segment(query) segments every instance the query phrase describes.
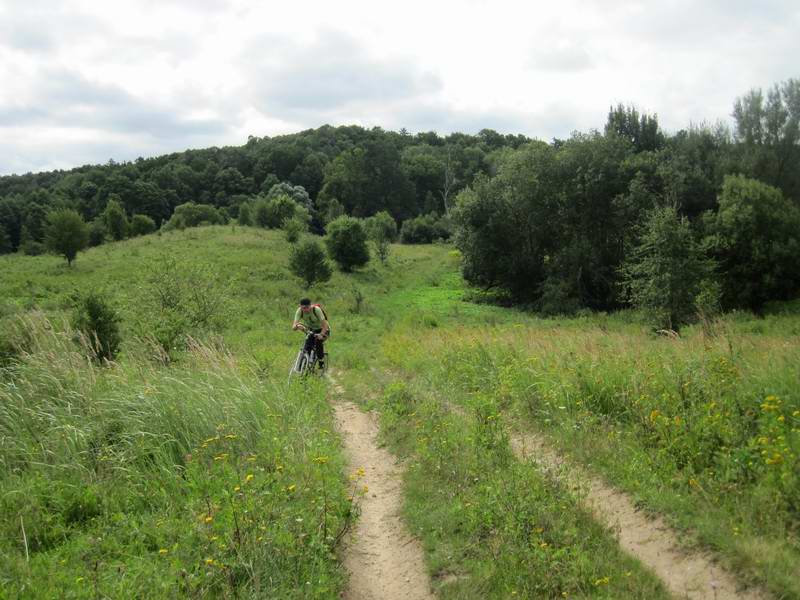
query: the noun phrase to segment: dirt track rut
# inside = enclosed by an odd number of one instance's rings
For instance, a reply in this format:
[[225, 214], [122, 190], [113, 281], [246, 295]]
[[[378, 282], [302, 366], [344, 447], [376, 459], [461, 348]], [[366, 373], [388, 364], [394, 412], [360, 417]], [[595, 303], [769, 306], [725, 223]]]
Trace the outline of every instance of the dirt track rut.
[[395, 599], [422, 600], [433, 599], [424, 563], [422, 549], [417, 539], [410, 535], [400, 516], [402, 501], [401, 468], [394, 457], [376, 443], [378, 427], [372, 416], [363, 412], [354, 404], [340, 399], [344, 390], [334, 383], [334, 390], [338, 398], [333, 403], [337, 428], [343, 440], [345, 450], [352, 472], [362, 468], [365, 474], [358, 481], [359, 487], [367, 486], [367, 491], [360, 500], [360, 516], [345, 544], [344, 563], [350, 575], [349, 585], [344, 597], [348, 600], [391, 600]]
[[762, 591], [754, 589], [741, 590], [732, 575], [715, 563], [710, 554], [689, 552], [680, 548], [676, 533], [661, 518], [650, 518], [637, 509], [631, 499], [625, 494], [609, 486], [599, 479], [590, 476], [577, 466], [569, 464], [540, 437], [530, 433], [512, 433], [510, 438], [513, 451], [520, 460], [534, 460], [545, 470], [566, 482], [569, 487], [587, 489], [586, 505], [598, 521], [616, 531], [620, 546], [656, 573], [670, 591], [679, 598], [688, 598], [692, 600], [725, 600], [729, 599], [764, 600], [770, 597]]

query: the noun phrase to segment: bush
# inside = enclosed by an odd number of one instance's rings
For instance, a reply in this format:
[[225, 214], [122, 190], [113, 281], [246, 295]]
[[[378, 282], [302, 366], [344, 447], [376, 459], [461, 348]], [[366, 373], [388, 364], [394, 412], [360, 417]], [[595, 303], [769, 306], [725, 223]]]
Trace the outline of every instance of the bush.
[[449, 222], [446, 218], [440, 218], [437, 213], [433, 212], [426, 215], [421, 215], [403, 222], [400, 233], [401, 243], [410, 244], [416, 244], [431, 243], [439, 239], [445, 240], [450, 238], [451, 234], [451, 228]]
[[253, 215], [253, 208], [250, 202], [244, 202], [239, 206], [238, 217], [237, 219], [239, 224], [243, 226], [251, 226], [254, 224]]
[[77, 295], [73, 297], [74, 311], [72, 322], [74, 329], [84, 335], [92, 351], [94, 359], [100, 362], [113, 360], [117, 354], [121, 340], [118, 323], [120, 319], [116, 311], [97, 293], [91, 292], [84, 296]]
[[48, 213], [45, 237], [45, 244], [50, 251], [56, 254], [64, 256], [70, 266], [79, 251], [83, 249], [88, 245], [89, 235], [89, 228], [82, 218], [76, 211], [69, 209], [62, 209]]
[[382, 263], [388, 258], [390, 243], [396, 241], [398, 233], [397, 229], [397, 225], [395, 221], [388, 212], [383, 211], [365, 220], [365, 228], [369, 239], [375, 244], [377, 253]]
[[173, 257], [165, 256], [154, 263], [149, 270], [139, 303], [143, 308], [143, 321], [139, 328], [145, 336], [155, 341], [164, 352], [167, 359], [173, 358], [174, 351], [183, 349], [189, 336], [197, 336], [205, 332], [218, 330], [223, 324], [228, 293], [227, 286], [221, 282], [218, 274], [210, 268], [180, 264]]
[[104, 244], [108, 234], [108, 230], [104, 220], [102, 218], [98, 218], [91, 222], [89, 229], [89, 236], [88, 247], [94, 247]]
[[348, 216], [341, 216], [328, 224], [325, 240], [329, 255], [338, 264], [342, 271], [350, 272], [355, 268], [365, 265], [369, 260], [369, 254], [366, 233], [362, 224], [359, 220]]
[[285, 221], [295, 218], [308, 222], [309, 220], [309, 211], [286, 195], [280, 195], [270, 198], [261, 198], [257, 201], [254, 216], [255, 224], [260, 227], [275, 229], [281, 227]]
[[139, 236], [148, 234], [154, 232], [156, 229], [155, 221], [149, 216], [140, 214], [137, 214], [132, 217], [129, 228], [130, 234], [132, 236]]
[[217, 209], [213, 206], [189, 202], [177, 206], [172, 216], [163, 228], [166, 231], [177, 229], [183, 229], [189, 227], [196, 227], [202, 225], [224, 224], [224, 220]]
[[127, 234], [128, 223], [126, 213], [118, 196], [112, 194], [102, 214], [102, 217], [105, 223], [108, 232], [114, 240], [118, 241], [124, 239]]
[[46, 253], [47, 249], [43, 243], [34, 240], [28, 239], [23, 242], [20, 246], [19, 250], [27, 256], [38, 256]]
[[308, 228], [308, 223], [302, 219], [296, 216], [283, 222], [282, 228], [284, 232], [286, 240], [290, 243], [295, 244], [299, 239], [301, 234], [307, 232]]

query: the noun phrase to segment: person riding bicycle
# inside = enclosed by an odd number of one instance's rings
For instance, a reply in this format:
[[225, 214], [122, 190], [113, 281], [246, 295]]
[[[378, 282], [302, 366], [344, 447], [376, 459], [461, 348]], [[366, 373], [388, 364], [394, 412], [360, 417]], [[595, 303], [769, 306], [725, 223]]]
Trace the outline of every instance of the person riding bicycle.
[[325, 357], [323, 343], [330, 335], [330, 327], [324, 311], [318, 304], [312, 304], [309, 298], [304, 298], [300, 300], [299, 306], [295, 314], [292, 329], [297, 330], [312, 331], [315, 335], [307, 340], [307, 345], [303, 350], [307, 352], [311, 350], [311, 344], [316, 343], [316, 354], [319, 358], [318, 363], [320, 368], [324, 369], [324, 361]]

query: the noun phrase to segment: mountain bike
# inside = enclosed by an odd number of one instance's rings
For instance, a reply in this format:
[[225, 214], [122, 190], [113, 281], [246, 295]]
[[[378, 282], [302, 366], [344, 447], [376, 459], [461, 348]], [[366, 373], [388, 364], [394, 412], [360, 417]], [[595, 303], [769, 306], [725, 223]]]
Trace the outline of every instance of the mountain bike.
[[327, 372], [329, 359], [327, 351], [325, 355], [322, 367], [320, 364], [320, 358], [316, 353], [316, 344], [314, 340], [315, 333], [311, 330], [306, 329], [306, 335], [295, 360], [289, 372], [289, 380], [294, 376], [307, 376], [317, 374], [321, 376]]

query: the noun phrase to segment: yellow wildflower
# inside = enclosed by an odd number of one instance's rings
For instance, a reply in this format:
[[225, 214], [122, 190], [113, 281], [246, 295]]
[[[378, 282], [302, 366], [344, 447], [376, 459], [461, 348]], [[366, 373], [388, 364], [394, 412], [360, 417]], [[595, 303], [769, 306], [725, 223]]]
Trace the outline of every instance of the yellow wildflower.
[[246, 483], [251, 481], [254, 477], [254, 475], [252, 474], [247, 474], [245, 478], [245, 481]]
[[213, 516], [209, 515], [204, 518], [204, 522], [207, 523], [211, 523], [213, 520]]
[[164, 548], [162, 548], [159, 550], [159, 554], [161, 555], [165, 555], [168, 553], [168, 549]]

